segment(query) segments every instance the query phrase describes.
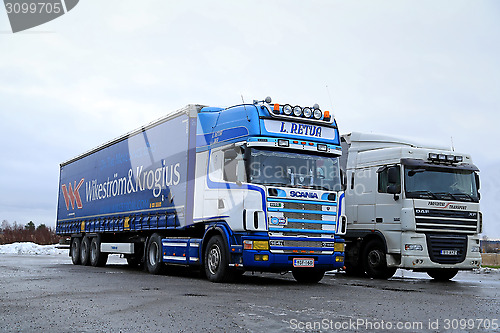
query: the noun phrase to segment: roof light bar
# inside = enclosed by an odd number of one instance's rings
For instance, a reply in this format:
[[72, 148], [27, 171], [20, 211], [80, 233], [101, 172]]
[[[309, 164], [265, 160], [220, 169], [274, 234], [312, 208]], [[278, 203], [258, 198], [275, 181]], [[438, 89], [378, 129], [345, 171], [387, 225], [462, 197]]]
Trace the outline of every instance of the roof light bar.
[[429, 153], [428, 156], [428, 160], [438, 163], [458, 163], [463, 162], [463, 156], [449, 155], [433, 153]]

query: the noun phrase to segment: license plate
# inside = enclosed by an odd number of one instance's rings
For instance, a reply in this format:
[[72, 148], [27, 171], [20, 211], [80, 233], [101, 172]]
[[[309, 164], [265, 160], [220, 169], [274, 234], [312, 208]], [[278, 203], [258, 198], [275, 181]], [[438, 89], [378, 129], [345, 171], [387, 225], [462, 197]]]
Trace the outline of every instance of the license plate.
[[314, 259], [306, 258], [294, 258], [293, 261], [293, 267], [314, 267]]
[[447, 255], [454, 256], [458, 255], [458, 250], [441, 250], [441, 255]]

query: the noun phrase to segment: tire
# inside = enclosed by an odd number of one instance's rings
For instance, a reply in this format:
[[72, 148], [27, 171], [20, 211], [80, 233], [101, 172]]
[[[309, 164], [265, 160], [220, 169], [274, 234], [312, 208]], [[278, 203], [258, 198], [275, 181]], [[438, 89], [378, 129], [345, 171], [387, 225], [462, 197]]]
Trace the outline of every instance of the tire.
[[455, 277], [458, 272], [458, 269], [434, 269], [436, 270], [431, 270], [427, 271], [427, 274], [432, 278], [437, 281], [448, 281]]
[[384, 246], [381, 241], [377, 240], [373, 240], [369, 241], [363, 252], [363, 263], [365, 271], [369, 277], [376, 279], [387, 279], [393, 276], [398, 268], [391, 268], [387, 267], [386, 255]]
[[236, 273], [229, 265], [229, 261], [227, 248], [221, 236], [217, 235], [211, 237], [208, 242], [204, 255], [204, 267], [206, 276], [209, 281], [218, 283], [235, 281]]
[[298, 269], [292, 270], [292, 274], [297, 282], [303, 284], [312, 284], [317, 283], [322, 280], [325, 274], [325, 271], [321, 270], [302, 268], [304, 269]]
[[75, 265], [79, 265], [81, 264], [80, 255], [81, 239], [79, 238], [72, 238], [71, 243], [71, 255], [72, 263]]
[[82, 242], [81, 240], [80, 253], [80, 260], [82, 265], [86, 266], [90, 265], [90, 243], [91, 241], [89, 237], [85, 236], [84, 236]]
[[162, 261], [162, 247], [161, 236], [155, 232], [150, 238], [148, 242], [146, 254], [146, 266], [149, 273], [157, 275], [163, 273], [165, 270], [165, 265]]
[[97, 236], [92, 239], [90, 247], [90, 265], [94, 266], [95, 267], [100, 267], [105, 266], [108, 258], [108, 253], [102, 253], [100, 249], [101, 242], [99, 236]]

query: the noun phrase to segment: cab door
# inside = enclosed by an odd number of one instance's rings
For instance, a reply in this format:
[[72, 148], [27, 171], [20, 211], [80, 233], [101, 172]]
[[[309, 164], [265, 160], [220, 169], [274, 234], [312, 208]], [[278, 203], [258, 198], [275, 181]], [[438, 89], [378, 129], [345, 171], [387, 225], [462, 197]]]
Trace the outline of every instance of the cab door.
[[389, 253], [400, 253], [401, 225], [402, 200], [401, 195], [401, 168], [398, 164], [392, 166], [386, 166], [382, 167], [377, 170], [377, 187], [375, 211], [375, 229], [381, 231], [385, 236]]

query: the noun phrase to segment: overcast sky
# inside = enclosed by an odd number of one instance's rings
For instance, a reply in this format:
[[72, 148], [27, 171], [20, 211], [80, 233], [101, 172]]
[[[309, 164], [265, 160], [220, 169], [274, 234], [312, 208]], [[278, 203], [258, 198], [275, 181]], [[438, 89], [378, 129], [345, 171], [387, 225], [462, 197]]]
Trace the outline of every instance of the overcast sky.
[[341, 132], [359, 131], [390, 134], [415, 138], [455, 147], [456, 151], [470, 153], [481, 171], [485, 234], [492, 238], [500, 238], [500, 215], [495, 208], [500, 200], [499, 157], [498, 153], [500, 96], [500, 1], [421, 1], [290, 1], [172, 1], [84, 0], [68, 13], [51, 22], [21, 33], [12, 34], [5, 9], [0, 8], [0, 218], [24, 224], [31, 220], [55, 227], [59, 163], [186, 105], [192, 103], [216, 106], [228, 106], [241, 103], [241, 94], [246, 102], [271, 96], [275, 102], [305, 105], [317, 104], [335, 114]]

